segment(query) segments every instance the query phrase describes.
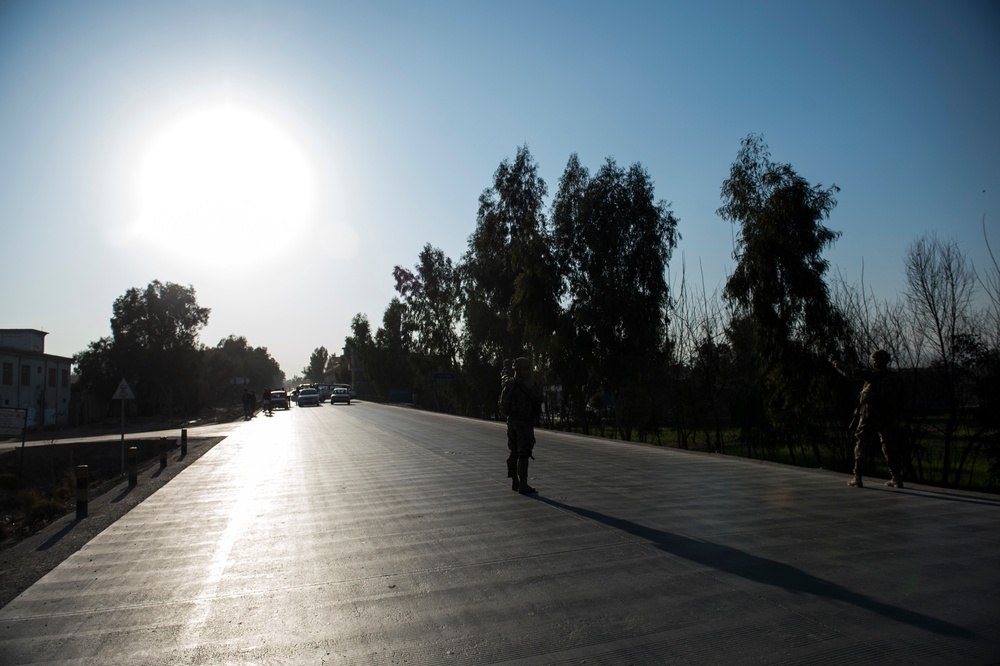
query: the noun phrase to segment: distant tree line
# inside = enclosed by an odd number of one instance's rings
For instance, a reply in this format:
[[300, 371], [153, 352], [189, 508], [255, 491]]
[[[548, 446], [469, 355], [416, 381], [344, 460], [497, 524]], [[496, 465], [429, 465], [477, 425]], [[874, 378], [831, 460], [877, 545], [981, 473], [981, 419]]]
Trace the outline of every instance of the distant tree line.
[[841, 235], [826, 226], [840, 189], [807, 182], [791, 165], [773, 161], [762, 136], [746, 136], [722, 186], [719, 216], [734, 225], [734, 268], [721, 293], [694, 284], [681, 266], [678, 283], [668, 285], [669, 264], [681, 235], [669, 204], [655, 196], [653, 181], [640, 163], [624, 169], [609, 158], [593, 174], [572, 154], [549, 205], [547, 188], [526, 145], [500, 164], [480, 198], [476, 226], [461, 261], [454, 262], [439, 249], [425, 245], [412, 269], [397, 265], [393, 271], [396, 293], [376, 330], [363, 312], [354, 316], [344, 352], [362, 371], [369, 398], [413, 400], [424, 408], [494, 419], [502, 359], [529, 356], [546, 389], [546, 427], [848, 470], [853, 463], [853, 440], [845, 428], [860, 390], [832, 371], [828, 356], [863, 364], [872, 350], [883, 347], [893, 355], [904, 387], [901, 446], [911, 480], [946, 485], [996, 486], [1000, 479], [1000, 274], [996, 262], [976, 272], [954, 242], [931, 235], [915, 239], [905, 257], [907, 292], [896, 302], [878, 300], [868, 286], [830, 275], [825, 253]]
[[180, 416], [195, 415], [208, 405], [234, 405], [245, 388], [259, 392], [268, 387], [281, 387], [284, 373], [265, 347], [251, 347], [245, 337], [229, 336], [212, 348], [198, 344], [198, 334], [208, 321], [210, 309], [198, 306], [194, 287], [155, 280], [144, 288], [131, 288], [113, 302], [110, 335], [91, 343], [73, 358], [78, 388], [106, 407], [123, 378], [136, 396], [135, 405], [129, 408], [142, 415]]

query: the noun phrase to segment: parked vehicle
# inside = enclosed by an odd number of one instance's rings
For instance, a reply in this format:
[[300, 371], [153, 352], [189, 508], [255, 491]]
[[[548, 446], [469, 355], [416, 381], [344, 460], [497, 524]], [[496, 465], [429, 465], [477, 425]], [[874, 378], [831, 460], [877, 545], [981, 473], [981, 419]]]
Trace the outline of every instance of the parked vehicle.
[[280, 408], [286, 410], [290, 408], [288, 395], [286, 391], [282, 390], [272, 390], [270, 396], [272, 409], [276, 409]]
[[331, 405], [342, 402], [350, 406], [351, 396], [349, 391], [347, 388], [339, 387], [333, 388], [330, 398]]
[[298, 406], [302, 407], [310, 405], [315, 406], [319, 406], [320, 402], [320, 395], [318, 390], [314, 388], [301, 388], [299, 391]]

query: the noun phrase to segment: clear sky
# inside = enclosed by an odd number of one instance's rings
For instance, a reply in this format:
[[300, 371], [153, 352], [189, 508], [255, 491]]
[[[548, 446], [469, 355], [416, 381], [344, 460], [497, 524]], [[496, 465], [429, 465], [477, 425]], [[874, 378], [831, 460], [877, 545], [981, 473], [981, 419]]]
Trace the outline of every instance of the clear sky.
[[376, 329], [393, 294], [393, 265], [412, 267], [427, 242], [459, 262], [475, 226], [478, 198], [499, 164], [527, 144], [552, 195], [572, 152], [593, 172], [610, 156], [623, 167], [641, 161], [655, 182], [657, 198], [671, 202], [682, 237], [669, 270], [675, 283], [683, 262], [690, 277], [704, 274], [708, 293], [720, 289], [732, 264], [732, 227], [717, 216], [720, 188], [746, 134], [762, 133], [776, 162], [789, 163], [808, 181], [842, 188], [828, 226], [844, 234], [827, 256], [845, 277], [890, 297], [902, 290], [905, 247], [926, 231], [957, 240], [976, 265], [984, 265], [983, 218], [995, 253], [1000, 250], [1000, 4], [992, 0], [780, 1], [446, 1], [99, 1], [0, 1], [0, 327], [48, 330], [46, 352], [69, 357], [110, 332], [111, 303], [128, 289], [157, 280], [194, 286], [199, 304], [212, 310], [201, 341], [211, 346], [233, 333], [268, 349], [289, 377], [300, 372], [317, 346], [340, 354], [353, 315], [364, 312]]

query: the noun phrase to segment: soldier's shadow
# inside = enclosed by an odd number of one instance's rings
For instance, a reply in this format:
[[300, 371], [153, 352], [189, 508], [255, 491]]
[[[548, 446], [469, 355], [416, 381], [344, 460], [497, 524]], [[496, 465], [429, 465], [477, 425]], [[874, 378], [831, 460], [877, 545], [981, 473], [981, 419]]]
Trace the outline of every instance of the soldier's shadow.
[[940, 634], [973, 639], [977, 635], [968, 629], [919, 613], [881, 602], [807, 573], [793, 566], [753, 555], [725, 545], [688, 537], [644, 526], [628, 520], [606, 515], [599, 512], [562, 503], [536, 494], [539, 501], [622, 531], [648, 542], [662, 551], [698, 564], [727, 572], [755, 582], [797, 592], [841, 601], [878, 614], [895, 621]]

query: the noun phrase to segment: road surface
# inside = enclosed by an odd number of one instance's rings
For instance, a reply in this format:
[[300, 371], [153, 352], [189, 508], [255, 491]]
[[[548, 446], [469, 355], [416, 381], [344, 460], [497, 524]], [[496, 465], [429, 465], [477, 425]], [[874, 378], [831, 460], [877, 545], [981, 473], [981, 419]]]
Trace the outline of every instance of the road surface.
[[0, 611], [0, 663], [167, 664], [267, 663], [341, 664], [835, 664], [850, 663], [989, 664], [1000, 660], [1000, 504], [996, 497], [925, 489], [847, 488], [845, 475], [540, 431], [530, 474], [538, 496], [513, 494], [506, 477], [504, 425], [358, 402], [347, 405], [298, 408], [249, 421]]

